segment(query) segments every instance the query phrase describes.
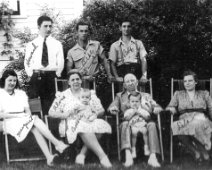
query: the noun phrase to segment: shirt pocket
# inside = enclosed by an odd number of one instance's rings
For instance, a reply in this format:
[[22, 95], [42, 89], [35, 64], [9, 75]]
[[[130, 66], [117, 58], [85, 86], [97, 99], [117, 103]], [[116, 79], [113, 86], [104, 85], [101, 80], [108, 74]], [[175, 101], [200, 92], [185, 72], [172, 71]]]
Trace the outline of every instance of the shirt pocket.
[[80, 60], [84, 57], [84, 53], [80, 52], [77, 52], [72, 55], [73, 61], [75, 61], [75, 62]]

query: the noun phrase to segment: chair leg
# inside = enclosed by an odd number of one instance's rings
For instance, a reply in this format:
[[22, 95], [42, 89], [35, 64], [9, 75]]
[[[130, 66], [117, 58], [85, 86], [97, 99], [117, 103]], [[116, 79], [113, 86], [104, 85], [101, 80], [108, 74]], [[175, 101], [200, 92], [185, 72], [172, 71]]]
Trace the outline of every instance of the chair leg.
[[9, 152], [8, 138], [8, 136], [9, 135], [5, 134], [5, 145], [6, 153], [7, 163], [9, 164], [10, 163]]
[[120, 139], [119, 126], [119, 117], [117, 113], [116, 118], [116, 124], [117, 138], [117, 144], [118, 158], [119, 162], [121, 159], [120, 151], [121, 153], [120, 148]]
[[162, 161], [164, 161], [164, 157], [163, 146], [162, 134], [161, 123], [160, 115], [159, 113], [157, 117], [158, 121], [159, 131], [160, 141], [160, 145], [161, 151]]
[[173, 138], [172, 129], [173, 119], [173, 115], [171, 115], [171, 121], [170, 134], [170, 163], [174, 162], [173, 161]]

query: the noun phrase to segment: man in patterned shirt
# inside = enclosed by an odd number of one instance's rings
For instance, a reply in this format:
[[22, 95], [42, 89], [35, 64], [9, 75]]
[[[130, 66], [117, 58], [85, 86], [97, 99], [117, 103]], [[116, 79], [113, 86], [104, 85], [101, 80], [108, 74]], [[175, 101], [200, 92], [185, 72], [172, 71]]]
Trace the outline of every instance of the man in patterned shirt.
[[131, 22], [127, 18], [120, 23], [120, 28], [119, 28], [122, 33], [122, 37], [111, 45], [110, 50], [109, 58], [111, 66], [112, 71], [117, 81], [123, 81], [123, 77], [128, 73], [132, 73], [141, 81], [145, 82], [147, 77], [147, 66], [146, 57], [147, 53], [142, 42], [142, 41], [135, 39], [131, 36], [131, 30], [132, 30], [131, 26]]

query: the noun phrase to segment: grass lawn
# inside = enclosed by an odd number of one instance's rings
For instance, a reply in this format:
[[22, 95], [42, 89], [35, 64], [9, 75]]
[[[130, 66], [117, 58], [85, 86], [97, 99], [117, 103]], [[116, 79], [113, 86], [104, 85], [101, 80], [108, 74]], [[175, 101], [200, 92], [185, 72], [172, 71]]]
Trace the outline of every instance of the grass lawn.
[[[85, 166], [81, 166], [75, 165], [73, 161], [67, 163], [63, 163], [51, 168], [46, 165], [46, 161], [41, 161], [21, 162], [16, 162], [8, 164], [6, 162], [4, 155], [1, 155], [0, 169], [3, 170], [51, 170], [49, 169], [62, 170], [70, 169], [77, 170], [99, 170], [103, 169], [96, 158], [91, 161], [86, 161], [86, 162]], [[191, 157], [185, 154], [182, 158], [176, 158], [173, 164], [171, 164], [168, 162], [163, 163], [161, 168], [157, 168], [157, 169], [166, 170], [208, 170], [212, 169], [212, 164], [210, 163], [204, 163], [200, 165], [195, 164], [195, 163]], [[142, 158], [135, 160], [135, 164], [131, 167], [129, 168], [125, 168], [121, 163], [116, 160], [112, 160], [113, 166], [110, 170], [119, 170], [123, 169], [138, 170], [144, 169], [149, 170], [154, 169], [146, 165], [146, 159], [142, 161], [140, 160]]]

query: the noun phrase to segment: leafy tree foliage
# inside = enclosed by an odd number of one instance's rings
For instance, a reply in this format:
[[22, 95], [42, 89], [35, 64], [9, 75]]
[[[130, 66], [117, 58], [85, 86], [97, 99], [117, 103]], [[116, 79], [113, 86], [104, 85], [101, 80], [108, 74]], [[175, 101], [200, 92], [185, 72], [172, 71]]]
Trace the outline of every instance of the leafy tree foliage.
[[[96, 0], [86, 6], [81, 19], [87, 20], [91, 23], [93, 30], [92, 38], [100, 41], [108, 53], [110, 45], [120, 37], [119, 22], [124, 18], [130, 18], [133, 24], [133, 30], [132, 35], [136, 38], [142, 40], [148, 52], [148, 73], [149, 77], [153, 77], [153, 81], [156, 86], [156, 98], [163, 102], [167, 103], [167, 97], [169, 98], [170, 94], [163, 96], [170, 84], [170, 78], [172, 77], [179, 78], [184, 70], [191, 69], [198, 73], [200, 78], [207, 78], [211, 77], [212, 69], [211, 65], [212, 58], [211, 53], [212, 49], [211, 38], [211, 30], [210, 1], [182, 0], [138, 0], [106, 1]], [[74, 39], [74, 35], [73, 32], [75, 22], [64, 29], [66, 39], [63, 38], [65, 45], [72, 43]]]

